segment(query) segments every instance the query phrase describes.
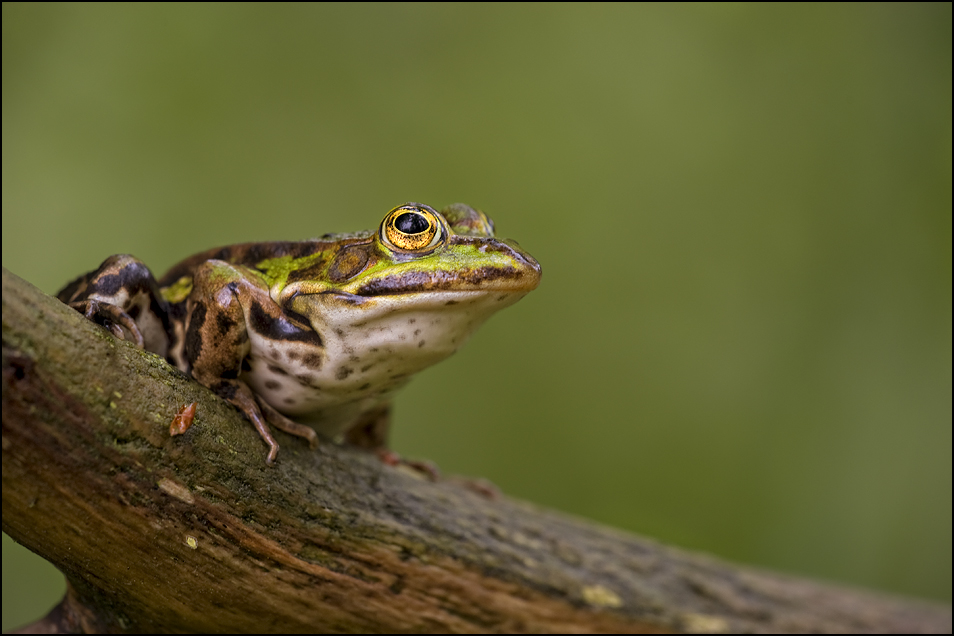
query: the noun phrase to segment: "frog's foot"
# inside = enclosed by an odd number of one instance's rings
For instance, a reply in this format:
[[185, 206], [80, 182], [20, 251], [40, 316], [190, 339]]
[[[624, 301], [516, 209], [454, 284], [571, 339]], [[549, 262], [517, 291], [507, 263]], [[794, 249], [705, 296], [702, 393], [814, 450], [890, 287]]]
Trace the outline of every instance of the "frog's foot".
[[499, 488], [494, 484], [488, 480], [481, 478], [474, 478], [458, 476], [454, 476], [448, 479], [448, 480], [461, 486], [487, 499], [494, 500], [498, 498], [501, 493]]
[[431, 482], [446, 481], [456, 484], [487, 499], [493, 500], [498, 498], [500, 491], [493, 483], [485, 479], [457, 476], [443, 477], [436, 465], [430, 462], [421, 460], [411, 460], [405, 459], [395, 452], [383, 447], [373, 450], [382, 462], [390, 466], [401, 467], [406, 467], [411, 470], [417, 475]]
[[391, 466], [406, 466], [422, 476], [429, 481], [435, 482], [440, 480], [441, 476], [439, 469], [433, 463], [421, 460], [411, 460], [405, 459], [395, 452], [389, 449], [383, 448], [374, 449], [375, 453], [384, 464]]
[[144, 348], [144, 340], [141, 332], [134, 319], [120, 307], [112, 304], [94, 299], [87, 299], [82, 301], [72, 302], [68, 305], [85, 316], [89, 320], [106, 328], [116, 337], [120, 339], [127, 339], [126, 332], [131, 336], [132, 340], [140, 349]]
[[405, 459], [387, 447], [387, 440], [390, 423], [390, 404], [385, 404], [362, 414], [358, 420], [345, 434], [345, 441], [375, 454], [384, 464], [397, 467], [402, 466], [409, 468], [418, 475], [430, 481], [438, 481], [440, 477], [440, 472], [435, 465], [429, 462]]
[[268, 465], [273, 465], [279, 449], [279, 445], [273, 437], [260, 408], [255, 395], [243, 381], [235, 379], [218, 379], [207, 384], [207, 378], [196, 374], [196, 368], [193, 368], [193, 377], [202, 384], [208, 387], [215, 393], [237, 407], [252, 424], [262, 439], [270, 448], [265, 460]]
[[282, 431], [295, 436], [300, 437], [308, 441], [310, 449], [314, 450], [319, 446], [319, 440], [317, 434], [313, 428], [293, 421], [288, 418], [277, 411], [261, 398], [257, 396], [257, 402], [263, 414], [269, 423], [276, 428]]

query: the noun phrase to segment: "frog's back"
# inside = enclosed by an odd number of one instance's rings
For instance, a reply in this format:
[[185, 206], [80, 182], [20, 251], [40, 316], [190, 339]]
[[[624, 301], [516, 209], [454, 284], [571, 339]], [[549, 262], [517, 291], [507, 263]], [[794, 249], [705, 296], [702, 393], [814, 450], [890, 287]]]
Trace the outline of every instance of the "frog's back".
[[166, 287], [175, 283], [183, 277], [191, 277], [197, 268], [209, 260], [219, 260], [235, 265], [241, 265], [253, 268], [260, 262], [270, 259], [285, 257], [296, 259], [322, 252], [326, 252], [334, 246], [334, 242], [318, 239], [311, 239], [302, 241], [255, 242], [235, 244], [211, 249], [193, 255], [176, 264], [158, 281], [160, 286]]

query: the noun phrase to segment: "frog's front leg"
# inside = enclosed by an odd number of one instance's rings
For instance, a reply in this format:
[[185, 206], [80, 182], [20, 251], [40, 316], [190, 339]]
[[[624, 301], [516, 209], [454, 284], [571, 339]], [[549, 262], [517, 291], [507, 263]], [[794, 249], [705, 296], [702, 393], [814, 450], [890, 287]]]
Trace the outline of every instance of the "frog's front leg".
[[161, 296], [157, 282], [150, 271], [141, 261], [130, 255], [120, 254], [109, 257], [95, 270], [76, 279], [58, 292], [57, 298], [81, 313], [88, 319], [109, 329], [116, 337], [134, 342], [137, 346], [165, 356], [168, 348], [168, 304]]
[[237, 407], [252, 423], [269, 448], [266, 462], [272, 465], [280, 447], [270, 432], [266, 419], [281, 430], [306, 439], [313, 448], [317, 445], [317, 434], [309, 427], [291, 421], [261, 400], [239, 376], [251, 350], [250, 329], [261, 329], [263, 325], [247, 323], [247, 316], [254, 321], [278, 325], [287, 329], [303, 329], [292, 324], [269, 296], [268, 289], [257, 281], [254, 273], [218, 260], [209, 260], [196, 269], [193, 279], [194, 286], [187, 303], [188, 320], [185, 335], [183, 355], [193, 378]]

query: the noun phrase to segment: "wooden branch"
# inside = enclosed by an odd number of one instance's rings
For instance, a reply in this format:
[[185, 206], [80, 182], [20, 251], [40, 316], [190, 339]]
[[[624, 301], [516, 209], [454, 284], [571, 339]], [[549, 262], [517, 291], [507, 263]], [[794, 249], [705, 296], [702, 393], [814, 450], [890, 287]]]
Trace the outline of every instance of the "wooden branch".
[[[282, 448], [276, 467], [265, 466], [262, 440], [234, 409], [154, 355], [136, 350], [5, 270], [3, 274], [3, 531], [59, 567], [69, 581], [66, 599], [45, 620], [27, 629], [68, 632], [355, 632], [510, 632], [821, 631], [951, 632], [951, 608], [785, 577], [721, 562], [499, 496], [488, 499], [450, 478], [434, 483], [385, 465], [364, 452], [326, 442], [315, 452], [296, 439], [276, 433]], [[180, 405], [198, 400], [196, 423], [186, 434], [170, 438], [167, 428]]]

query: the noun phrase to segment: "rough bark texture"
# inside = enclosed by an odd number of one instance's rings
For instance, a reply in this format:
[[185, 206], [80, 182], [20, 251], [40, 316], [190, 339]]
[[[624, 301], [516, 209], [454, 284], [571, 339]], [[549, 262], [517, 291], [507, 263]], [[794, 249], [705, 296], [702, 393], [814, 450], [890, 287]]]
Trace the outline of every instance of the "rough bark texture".
[[[951, 632], [951, 608], [767, 573], [687, 552], [499, 496], [487, 499], [453, 479], [432, 483], [357, 450], [328, 443], [311, 452], [300, 440], [276, 433], [282, 448], [276, 467], [265, 466], [262, 440], [234, 409], [153, 355], [134, 348], [3, 270], [3, 531], [60, 568], [70, 582], [66, 599], [33, 630], [88, 632], [314, 632], [508, 632], [825, 631]], [[168, 425], [181, 404], [200, 402], [195, 424], [185, 435], [169, 437]]]

